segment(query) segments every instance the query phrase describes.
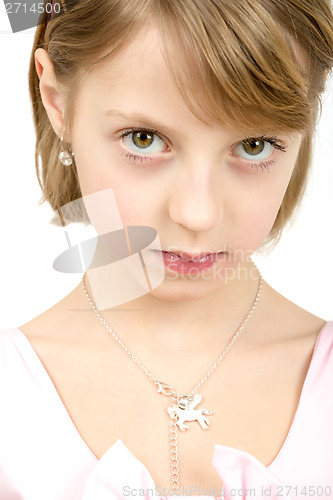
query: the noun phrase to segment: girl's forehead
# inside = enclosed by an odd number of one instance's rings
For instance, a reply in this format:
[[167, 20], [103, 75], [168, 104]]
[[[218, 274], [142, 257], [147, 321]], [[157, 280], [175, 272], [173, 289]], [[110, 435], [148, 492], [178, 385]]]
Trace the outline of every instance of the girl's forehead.
[[163, 56], [162, 45], [162, 41], [158, 29], [154, 27], [150, 27], [142, 30], [134, 37], [118, 52], [103, 62], [98, 68], [94, 70], [91, 76], [98, 84], [102, 85], [115, 84], [126, 81], [140, 85], [141, 79], [145, 78], [145, 84], [162, 81], [166, 78], [170, 79], [170, 83], [172, 83], [172, 79]]
[[[186, 90], [190, 89], [192, 96], [191, 100], [198, 112], [194, 112], [196, 117], [200, 120], [211, 122], [216, 120], [219, 125], [223, 125], [225, 119], [228, 123], [228, 129], [235, 127], [233, 132], [250, 130], [262, 125], [275, 131], [290, 132], [297, 127], [284, 127], [282, 112], [278, 118], [279, 123], [275, 123], [267, 109], [267, 96], [260, 97], [260, 92], [255, 96], [256, 103], [251, 95], [242, 102], [232, 102], [225, 90], [228, 86], [236, 94], [239, 90], [227, 73], [224, 77], [224, 81], [210, 85], [200, 70], [200, 66], [194, 56], [189, 50], [182, 51], [180, 47], [172, 44], [168, 46], [168, 55], [172, 57], [173, 52], [180, 64], [171, 68], [176, 72], [170, 72], [170, 65], [165, 56], [165, 47], [158, 28], [154, 25], [146, 25], [128, 41], [128, 43], [92, 70], [87, 79], [87, 91], [93, 94], [94, 101], [99, 103], [100, 107], [106, 110], [115, 100], [122, 103], [127, 102], [130, 108], [139, 102], [142, 108], [147, 108], [156, 113], [164, 114], [172, 107], [178, 110], [177, 117], [189, 111], [188, 103], [179, 92], [179, 79], [176, 84], [175, 75], [182, 80], [181, 86]], [[220, 84], [221, 91], [217, 98], [221, 111], [215, 111], [215, 97], [210, 91], [215, 86], [216, 93]], [[293, 40], [294, 57], [301, 56], [304, 62], [304, 55]], [[247, 107], [249, 112], [243, 114], [237, 124], [237, 115]], [[267, 119], [265, 124], [265, 111], [267, 115]], [[252, 81], [253, 89], [256, 84]], [[221, 97], [224, 91], [225, 97]]]

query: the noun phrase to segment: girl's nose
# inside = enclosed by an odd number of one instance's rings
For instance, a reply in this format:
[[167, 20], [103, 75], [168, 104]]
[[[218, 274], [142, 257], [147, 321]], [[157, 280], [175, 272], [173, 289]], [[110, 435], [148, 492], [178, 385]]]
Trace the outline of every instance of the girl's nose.
[[216, 181], [216, 170], [207, 166], [203, 167], [197, 164], [185, 172], [185, 168], [181, 175], [171, 181], [169, 201], [169, 214], [171, 219], [192, 231], [197, 232], [207, 231], [213, 228], [221, 222], [223, 210], [223, 200], [221, 192], [221, 188]]

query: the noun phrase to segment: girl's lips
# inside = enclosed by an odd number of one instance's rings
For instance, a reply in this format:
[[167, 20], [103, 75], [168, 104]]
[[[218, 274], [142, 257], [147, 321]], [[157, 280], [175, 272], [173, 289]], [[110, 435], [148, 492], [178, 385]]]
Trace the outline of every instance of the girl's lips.
[[172, 252], [162, 251], [163, 254], [168, 255], [177, 259], [178, 258], [186, 262], [194, 262], [194, 263], [199, 262], [203, 262], [207, 261], [212, 255], [212, 257], [219, 254], [217, 253], [204, 253], [197, 255], [191, 255], [187, 253], [183, 252], [179, 254], [179, 253]]
[[226, 261], [226, 252], [222, 252], [213, 254], [209, 254], [197, 261], [184, 259], [177, 254], [172, 252], [160, 251], [155, 251], [160, 253], [163, 257], [164, 265], [171, 270], [183, 273], [187, 273], [202, 271], [207, 268], [212, 267], [215, 262], [222, 262]]
[[206, 258], [211, 255], [215, 255], [218, 253], [214, 252], [205, 252], [198, 254], [193, 255], [185, 252], [179, 252], [181, 253], [175, 252], [167, 252], [167, 253], [176, 255], [183, 259], [183, 260], [190, 261], [198, 262]]
[[[174, 255], [176, 259], [177, 258], [180, 258], [185, 261], [197, 262], [201, 262], [206, 260], [208, 257], [225, 253], [226, 252], [215, 252], [209, 251], [200, 253], [192, 254], [186, 252], [180, 251], [182, 252], [170, 252], [162, 250], [161, 252], [164, 254]], [[159, 251], [157, 250], [153, 249], [155, 250], [153, 251]]]

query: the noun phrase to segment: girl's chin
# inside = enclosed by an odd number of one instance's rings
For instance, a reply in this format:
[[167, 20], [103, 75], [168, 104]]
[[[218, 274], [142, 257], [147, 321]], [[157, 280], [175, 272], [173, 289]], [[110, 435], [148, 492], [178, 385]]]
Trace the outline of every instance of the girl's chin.
[[199, 299], [218, 291], [225, 283], [221, 280], [211, 280], [185, 275], [187, 276], [178, 276], [176, 280], [173, 275], [170, 277], [166, 272], [166, 276], [161, 284], [149, 292], [149, 294], [159, 299], [168, 301], [191, 300]]

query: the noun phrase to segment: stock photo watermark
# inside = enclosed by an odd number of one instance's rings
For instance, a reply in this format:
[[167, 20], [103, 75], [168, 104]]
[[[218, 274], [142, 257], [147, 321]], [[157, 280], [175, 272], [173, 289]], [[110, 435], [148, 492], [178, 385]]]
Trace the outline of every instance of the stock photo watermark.
[[250, 259], [249, 254], [255, 253], [253, 251], [233, 250], [230, 248], [211, 258], [207, 257], [207, 261], [212, 264], [202, 269], [198, 269], [197, 265], [188, 261], [186, 267], [186, 271], [181, 269], [177, 262], [173, 263], [171, 262], [168, 266], [169, 274], [167, 278], [169, 280], [176, 280], [180, 278], [191, 281], [202, 280], [218, 280], [222, 281], [226, 284], [230, 281], [243, 278], [246, 279], [254, 279], [258, 278], [258, 273], [256, 269], [252, 267], [250, 269], [246, 266], [246, 262], [250, 263]]
[[77, 4], [79, 0], [47, 0], [41, 1], [31, 0], [27, 0], [23, 2], [17, 2], [13, 1], [11, 2], [4, 0], [5, 11], [8, 17], [11, 27], [13, 33], [24, 31], [24, 30], [36, 27], [41, 24], [44, 24], [71, 10]]
[[[160, 237], [156, 228], [149, 226], [128, 226], [122, 217], [112, 187], [86, 195], [63, 206], [54, 215], [52, 223], [62, 228], [68, 247], [54, 259], [53, 267], [57, 272], [86, 274], [94, 296], [95, 303], [99, 310], [107, 309], [133, 300], [149, 293], [164, 283], [180, 280], [201, 281], [220, 281], [225, 283], [238, 280], [259, 280], [258, 270], [251, 259], [252, 250], [235, 249], [224, 243], [211, 245], [207, 244], [204, 249], [193, 249], [190, 255], [171, 244], [161, 244]], [[109, 283], [116, 283], [118, 287], [111, 287]]]
[[332, 485], [316, 485], [296, 486], [290, 485], [282, 486], [272, 486], [260, 485], [255, 488], [224, 488], [218, 489], [214, 488], [210, 489], [203, 489], [197, 486], [191, 486], [186, 488], [170, 489], [163, 487], [156, 486], [155, 488], [132, 488], [127, 485], [123, 487], [122, 494], [126, 497], [135, 496], [147, 498], [149, 496], [166, 497], [189, 496], [209, 496], [224, 499], [226, 495], [234, 499], [255, 498], [284, 498], [291, 495], [299, 498], [312, 497], [316, 497], [331, 498], [332, 492]]

